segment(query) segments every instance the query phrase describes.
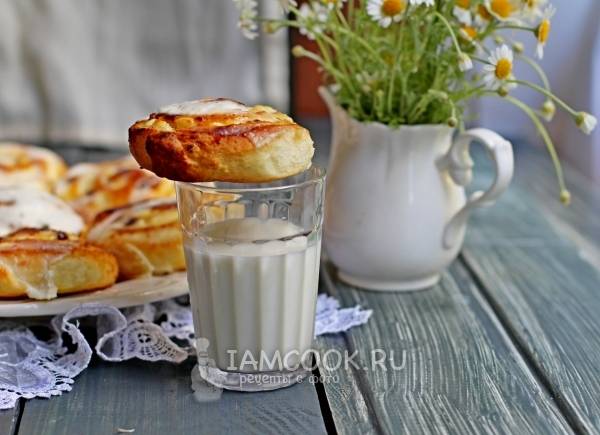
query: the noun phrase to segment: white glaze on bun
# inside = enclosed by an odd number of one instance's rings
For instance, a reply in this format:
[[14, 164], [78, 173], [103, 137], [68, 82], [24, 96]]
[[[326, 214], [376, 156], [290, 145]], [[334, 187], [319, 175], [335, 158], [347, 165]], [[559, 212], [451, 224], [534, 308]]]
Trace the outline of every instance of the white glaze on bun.
[[171, 115], [187, 115], [198, 116], [216, 114], [241, 113], [249, 111], [249, 107], [239, 102], [232, 100], [220, 98], [206, 98], [202, 99], [189, 101], [164, 106], [159, 109], [159, 113]]
[[54, 185], [67, 169], [65, 163], [60, 156], [50, 150], [36, 146], [14, 143], [0, 143], [0, 187], [20, 187], [29, 186], [48, 191], [50, 191]]
[[50, 229], [75, 234], [80, 233], [84, 227], [83, 219], [67, 204], [57, 197], [43, 191], [32, 188], [0, 188], [0, 238], [23, 228]]

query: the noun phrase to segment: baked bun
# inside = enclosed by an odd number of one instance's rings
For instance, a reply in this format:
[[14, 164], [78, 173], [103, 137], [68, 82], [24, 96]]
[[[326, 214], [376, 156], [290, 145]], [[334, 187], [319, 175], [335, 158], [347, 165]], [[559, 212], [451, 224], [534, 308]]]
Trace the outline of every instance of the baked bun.
[[88, 194], [102, 187], [111, 177], [120, 172], [135, 169], [139, 169], [137, 162], [130, 156], [126, 156], [120, 159], [104, 161], [95, 163], [79, 163], [71, 166], [61, 179], [55, 185], [55, 192], [58, 196], [67, 201], [72, 201]]
[[52, 229], [72, 233], [80, 233], [84, 227], [84, 223], [81, 217], [67, 204], [59, 198], [44, 191], [33, 188], [4, 187], [0, 189], [0, 238], [22, 228]]
[[0, 240], [0, 298], [28, 297], [34, 299], [46, 300], [55, 298], [59, 295], [99, 289], [112, 285], [116, 280], [118, 272], [117, 262], [113, 255], [97, 247], [87, 244], [73, 235], [58, 231], [23, 229]]
[[148, 199], [169, 197], [174, 198], [175, 192], [173, 183], [169, 180], [161, 178], [146, 170], [136, 169], [137, 165], [133, 159], [129, 158], [113, 161], [97, 163], [83, 163], [71, 167], [63, 179], [56, 186], [56, 194], [67, 201], [87, 222], [92, 222], [96, 215], [103, 211]]
[[129, 130], [130, 151], [141, 166], [160, 176], [179, 181], [198, 182], [220, 181], [254, 183], [276, 180], [297, 174], [310, 167], [314, 151], [313, 142], [308, 131], [294, 122], [290, 117], [266, 106], [250, 107], [231, 100], [221, 99], [204, 99], [163, 107], [147, 119], [136, 122]]
[[178, 217], [177, 205], [174, 199], [158, 199], [145, 201], [110, 210], [106, 210], [98, 215], [87, 233], [88, 240], [114, 254], [118, 261], [120, 272], [120, 279], [130, 279], [143, 276], [167, 274], [179, 270], [185, 270], [185, 261], [182, 243], [182, 237]]
[[28, 186], [50, 191], [53, 187], [55, 182], [66, 172], [67, 168], [65, 163], [59, 155], [47, 149], [29, 145], [10, 143], [0, 143], [0, 187], [13, 186]]

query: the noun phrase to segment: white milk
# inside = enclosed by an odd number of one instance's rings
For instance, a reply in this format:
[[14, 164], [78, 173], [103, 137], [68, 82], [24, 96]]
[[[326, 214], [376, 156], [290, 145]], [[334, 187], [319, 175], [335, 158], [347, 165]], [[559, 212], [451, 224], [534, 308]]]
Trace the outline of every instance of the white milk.
[[[319, 272], [320, 240], [310, 242], [300, 228], [288, 222], [276, 219], [243, 218], [230, 220], [207, 225], [202, 229], [206, 239], [186, 241], [185, 249], [196, 334], [209, 340], [208, 354], [220, 370], [251, 372], [257, 369], [251, 364], [241, 364], [245, 353], [249, 352], [259, 362], [262, 354], [270, 360], [279, 352], [282, 359], [291, 351], [287, 364], [298, 364], [299, 356], [311, 347], [314, 331], [314, 321]], [[269, 369], [264, 363], [258, 366], [259, 371], [281, 370], [279, 366]], [[232, 244], [230, 240], [240, 241]]]

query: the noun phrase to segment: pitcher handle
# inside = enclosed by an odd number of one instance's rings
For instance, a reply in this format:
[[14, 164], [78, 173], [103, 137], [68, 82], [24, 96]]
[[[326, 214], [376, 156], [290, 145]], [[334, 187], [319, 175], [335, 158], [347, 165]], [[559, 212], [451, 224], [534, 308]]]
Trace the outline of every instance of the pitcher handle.
[[449, 151], [440, 161], [441, 168], [446, 169], [454, 182], [459, 185], [466, 186], [472, 181], [472, 174], [473, 162], [469, 153], [470, 144], [474, 139], [482, 143], [495, 165], [495, 178], [490, 188], [486, 191], [477, 191], [471, 194], [466, 203], [450, 220], [444, 229], [443, 242], [444, 248], [449, 249], [453, 248], [458, 241], [458, 237], [472, 209], [493, 204], [498, 197], [506, 190], [512, 178], [514, 169], [514, 161], [512, 144], [493, 131], [481, 128], [464, 131], [456, 138]]

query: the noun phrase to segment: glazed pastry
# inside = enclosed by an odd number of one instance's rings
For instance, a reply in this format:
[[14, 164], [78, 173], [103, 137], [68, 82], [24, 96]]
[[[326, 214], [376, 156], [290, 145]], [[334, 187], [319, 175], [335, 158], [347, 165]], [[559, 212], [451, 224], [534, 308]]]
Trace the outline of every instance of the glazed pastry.
[[185, 263], [178, 217], [177, 207], [175, 199], [155, 199], [104, 211], [98, 215], [87, 233], [87, 239], [114, 254], [118, 261], [120, 272], [120, 279], [129, 279], [144, 276], [165, 274], [180, 270], [185, 270]]
[[0, 187], [15, 186], [28, 186], [50, 191], [58, 179], [65, 173], [67, 169], [66, 165], [60, 156], [50, 150], [39, 147], [28, 145], [12, 143], [0, 143]]
[[308, 131], [294, 122], [290, 117], [266, 106], [250, 107], [235, 101], [223, 99], [204, 99], [163, 107], [147, 119], [136, 122], [129, 130], [130, 151], [141, 166], [159, 175], [173, 180], [193, 182], [221, 181], [236, 182], [265, 182], [292, 176], [310, 167], [314, 151], [313, 142]]
[[6, 187], [0, 189], [0, 238], [22, 228], [52, 229], [76, 234], [81, 232], [85, 226], [81, 217], [67, 204], [59, 198], [41, 190], [30, 188]]
[[147, 199], [171, 197], [175, 196], [173, 183], [166, 179], [158, 177], [146, 170], [134, 169], [137, 165], [131, 157], [114, 161], [98, 163], [85, 163], [76, 165], [70, 168], [65, 177], [57, 184], [56, 191], [57, 195], [64, 199], [82, 216], [86, 222], [92, 222], [97, 214], [103, 211]]
[[28, 297], [32, 299], [46, 300], [55, 298], [60, 295], [105, 288], [116, 282], [118, 271], [117, 261], [113, 255], [95, 246], [85, 243], [76, 236], [59, 231], [24, 229], [0, 239], [0, 298], [13, 298]]
[[63, 199], [67, 201], [73, 201], [94, 191], [102, 187], [111, 177], [120, 172], [135, 169], [140, 169], [137, 163], [130, 155], [123, 158], [95, 163], [79, 163], [70, 167], [66, 173], [57, 183], [55, 187], [55, 193]]

